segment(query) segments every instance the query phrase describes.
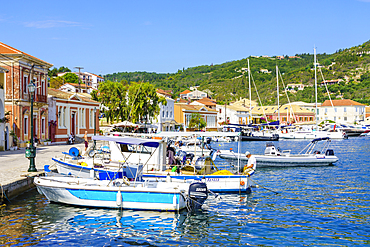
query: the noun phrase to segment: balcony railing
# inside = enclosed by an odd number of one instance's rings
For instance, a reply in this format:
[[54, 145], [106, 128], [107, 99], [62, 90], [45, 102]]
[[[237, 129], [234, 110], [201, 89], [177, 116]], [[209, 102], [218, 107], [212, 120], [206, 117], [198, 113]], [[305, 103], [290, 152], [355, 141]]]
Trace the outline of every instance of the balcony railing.
[[42, 102], [47, 103], [47, 96], [38, 94], [36, 94], [35, 101], [38, 102]]

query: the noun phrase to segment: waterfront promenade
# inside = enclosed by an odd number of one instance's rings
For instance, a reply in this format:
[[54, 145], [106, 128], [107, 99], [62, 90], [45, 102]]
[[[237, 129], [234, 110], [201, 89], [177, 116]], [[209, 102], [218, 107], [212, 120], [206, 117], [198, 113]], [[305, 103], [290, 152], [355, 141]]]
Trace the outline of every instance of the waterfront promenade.
[[[0, 152], [0, 200], [6, 198], [11, 198], [31, 188], [32, 188], [33, 177], [44, 173], [44, 164], [52, 164], [51, 158], [53, 157], [62, 155], [62, 152], [67, 152], [72, 147], [76, 147], [82, 150], [84, 149], [84, 144], [80, 144], [68, 145], [65, 144], [62, 145], [38, 146], [35, 160], [36, 168], [38, 172], [34, 172], [30, 173], [27, 171], [30, 163], [29, 159], [25, 158], [25, 148], [13, 151], [6, 151]], [[4, 192], [7, 196], [5, 198]]]

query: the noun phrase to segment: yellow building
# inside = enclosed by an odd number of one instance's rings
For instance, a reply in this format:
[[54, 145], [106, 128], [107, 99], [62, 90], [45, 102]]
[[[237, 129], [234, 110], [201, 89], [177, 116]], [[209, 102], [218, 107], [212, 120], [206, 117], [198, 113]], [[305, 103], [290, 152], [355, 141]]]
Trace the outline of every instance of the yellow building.
[[209, 108], [205, 106], [197, 105], [192, 105], [179, 103], [175, 103], [174, 108], [174, 113], [175, 121], [178, 123], [183, 125], [185, 132], [188, 128], [192, 113], [199, 113], [206, 123], [206, 130], [217, 130], [217, 111]]

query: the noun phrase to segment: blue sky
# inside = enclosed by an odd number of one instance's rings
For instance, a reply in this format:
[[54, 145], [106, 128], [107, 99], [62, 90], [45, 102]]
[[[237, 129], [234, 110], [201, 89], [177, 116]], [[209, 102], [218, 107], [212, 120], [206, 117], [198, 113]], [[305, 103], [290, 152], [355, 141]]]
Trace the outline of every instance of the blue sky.
[[298, 53], [312, 53], [315, 45], [318, 53], [333, 53], [339, 49], [356, 46], [370, 40], [370, 0], [246, 0], [242, 1], [172, 0], [145, 0], [69, 1], [24, 1], [19, 1], [3, 1], [1, 5], [0, 20], [1, 42], [53, 64], [56, 67], [65, 66], [75, 71], [73, 67], [79, 66], [84, 67], [83, 71], [101, 74], [120, 72], [144, 71], [162, 73], [173, 73], [180, 69], [202, 65], [219, 64], [229, 61], [242, 59], [252, 55], [294, 55]]

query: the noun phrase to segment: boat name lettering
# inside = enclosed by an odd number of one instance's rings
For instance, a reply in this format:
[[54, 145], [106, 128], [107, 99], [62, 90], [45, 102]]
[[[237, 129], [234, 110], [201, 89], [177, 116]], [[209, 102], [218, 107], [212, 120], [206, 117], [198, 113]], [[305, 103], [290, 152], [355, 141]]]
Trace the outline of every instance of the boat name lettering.
[[204, 188], [196, 188], [196, 191], [206, 191], [208, 189]]
[[208, 177], [207, 182], [218, 182], [219, 180], [219, 178], [209, 178]]

